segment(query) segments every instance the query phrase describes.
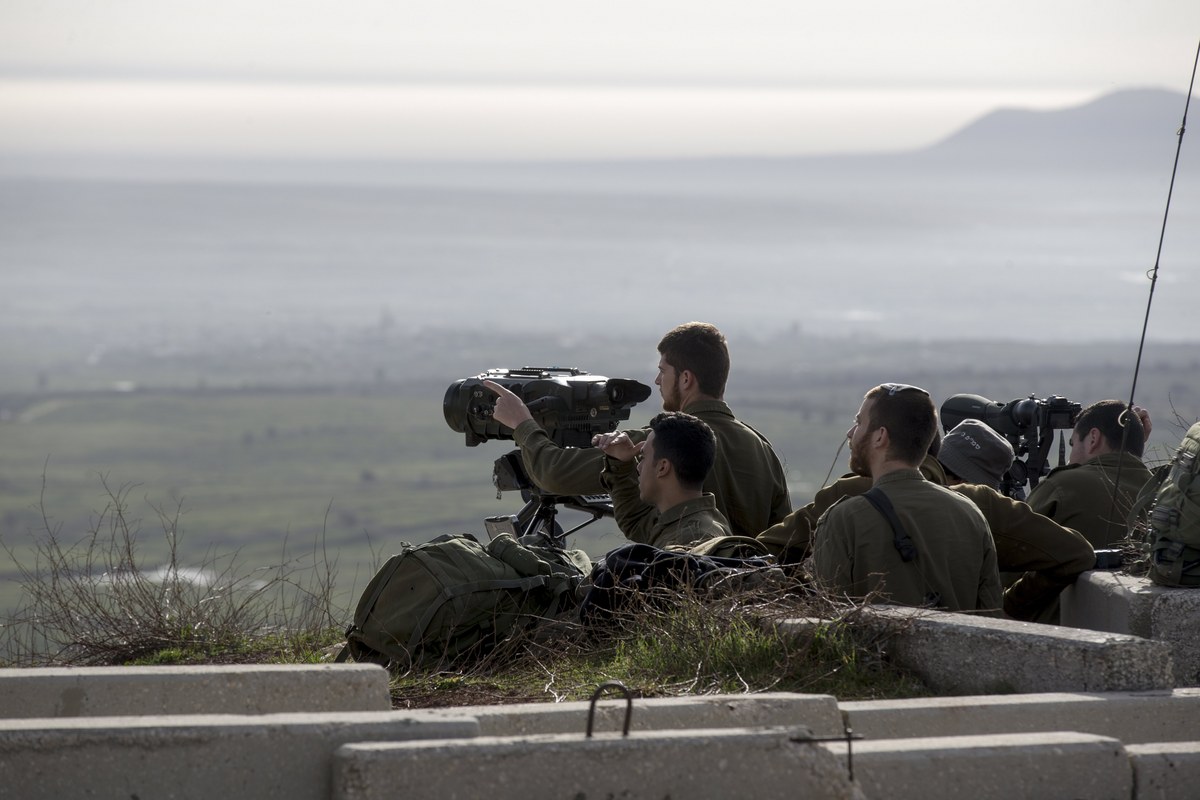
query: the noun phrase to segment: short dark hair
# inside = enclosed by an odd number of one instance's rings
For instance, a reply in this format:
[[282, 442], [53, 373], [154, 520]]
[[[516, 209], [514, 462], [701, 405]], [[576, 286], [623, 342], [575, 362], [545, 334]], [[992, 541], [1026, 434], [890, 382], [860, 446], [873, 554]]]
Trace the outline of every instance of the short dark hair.
[[681, 485], [690, 489], [700, 489], [714, 462], [717, 444], [715, 434], [707, 423], [689, 414], [678, 412], [662, 412], [654, 417], [649, 424], [654, 433], [653, 454], [656, 459], [665, 458], [670, 462]]
[[672, 367], [679, 371], [689, 370], [697, 379], [700, 391], [704, 394], [716, 398], [723, 398], [730, 368], [730, 360], [726, 338], [717, 327], [708, 323], [694, 321], [679, 325], [663, 336], [658, 345], [658, 351]]
[[881, 427], [887, 428], [889, 436], [888, 457], [896, 459], [915, 466], [921, 464], [938, 434], [938, 418], [932, 399], [926, 391], [917, 387], [900, 384], [883, 384], [870, 390], [865, 397], [873, 401], [868, 422], [868, 433]]
[[[1144, 454], [1145, 434], [1141, 421], [1124, 401], [1112, 399], [1097, 402], [1083, 409], [1078, 416], [1072, 433], [1076, 438], [1084, 436], [1094, 428], [1098, 429], [1108, 446], [1115, 452], [1121, 452], [1123, 444], [1124, 450], [1140, 458]], [[1128, 420], [1136, 424], [1125, 425]]]

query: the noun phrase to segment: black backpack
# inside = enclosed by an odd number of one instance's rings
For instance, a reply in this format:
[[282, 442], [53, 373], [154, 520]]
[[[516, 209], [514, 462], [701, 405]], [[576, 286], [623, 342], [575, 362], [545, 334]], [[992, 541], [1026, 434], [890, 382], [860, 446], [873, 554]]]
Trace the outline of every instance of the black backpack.
[[581, 622], [588, 625], [596, 625], [611, 621], [616, 614], [636, 603], [660, 606], [675, 593], [687, 590], [709, 592], [722, 588], [746, 588], [766, 582], [782, 580], [783, 574], [772, 556], [766, 555], [724, 557], [700, 554], [695, 552], [662, 549], [644, 543], [631, 543], [612, 550], [593, 565], [588, 588], [579, 609]]

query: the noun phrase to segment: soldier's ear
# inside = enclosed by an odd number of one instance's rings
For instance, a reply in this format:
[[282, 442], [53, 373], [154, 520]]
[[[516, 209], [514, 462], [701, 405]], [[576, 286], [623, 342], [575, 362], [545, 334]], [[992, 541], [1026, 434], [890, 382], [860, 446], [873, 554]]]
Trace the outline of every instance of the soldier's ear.
[[877, 447], [887, 448], [890, 444], [890, 436], [886, 427], [880, 426], [871, 434], [872, 438], [872, 444]]
[[678, 377], [680, 388], [683, 390], [687, 390], [691, 388], [695, 385], [696, 379], [695, 375], [689, 370], [686, 369], [678, 372]]

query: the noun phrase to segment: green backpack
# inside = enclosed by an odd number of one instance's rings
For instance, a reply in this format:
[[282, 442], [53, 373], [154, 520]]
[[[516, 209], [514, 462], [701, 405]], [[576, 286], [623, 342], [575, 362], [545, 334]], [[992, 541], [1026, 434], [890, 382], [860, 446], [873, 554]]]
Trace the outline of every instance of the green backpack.
[[1159, 482], [1151, 482], [1144, 491], [1149, 505], [1145, 537], [1150, 580], [1157, 585], [1173, 587], [1200, 587], [1200, 421], [1189, 428], [1170, 463], [1165, 467]]
[[390, 557], [367, 585], [357, 605], [352, 625], [347, 630], [347, 642], [337, 658], [397, 667], [450, 663], [469, 655], [479, 655], [514, 630], [528, 628], [577, 604], [576, 588], [591, 568], [591, 561], [584, 551], [519, 543], [510, 533], [499, 534], [484, 547], [470, 534], [444, 535], [422, 545], [404, 544], [401, 552]]

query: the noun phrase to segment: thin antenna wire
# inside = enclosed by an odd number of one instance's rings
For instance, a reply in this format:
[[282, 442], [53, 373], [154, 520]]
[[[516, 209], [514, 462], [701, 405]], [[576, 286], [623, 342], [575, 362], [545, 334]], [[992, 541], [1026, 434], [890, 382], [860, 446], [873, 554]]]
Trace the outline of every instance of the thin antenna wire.
[[1200, 43], [1198, 43], [1196, 55], [1194, 59], [1193, 70], [1186, 99], [1182, 122], [1177, 132], [1177, 146], [1160, 233], [1154, 266], [1149, 272], [1150, 288], [1130, 394], [1129, 406], [1132, 410], [1139, 371], [1143, 353], [1153, 297], [1158, 274], [1165, 233], [1184, 134], [1186, 129], [1186, 122], [1197, 71], [1197, 66], [1200, 62]]
[[[1200, 42], [1198, 44], [1181, 123], [1177, 133], [1177, 146], [1168, 191], [1154, 266], [1148, 273], [1150, 288], [1143, 324], [1127, 408], [1122, 415], [1123, 425], [1121, 452], [1125, 452], [1129, 429], [1129, 423], [1137, 418], [1133, 411], [1135, 394], [1145, 343], [1152, 301], [1157, 280], [1165, 234], [1186, 124], [1190, 101], [1194, 88], [1198, 65], [1200, 65]], [[1118, 461], [1115, 476], [1109, 518], [1114, 519], [1121, 476], [1122, 462]]]

